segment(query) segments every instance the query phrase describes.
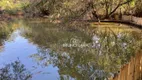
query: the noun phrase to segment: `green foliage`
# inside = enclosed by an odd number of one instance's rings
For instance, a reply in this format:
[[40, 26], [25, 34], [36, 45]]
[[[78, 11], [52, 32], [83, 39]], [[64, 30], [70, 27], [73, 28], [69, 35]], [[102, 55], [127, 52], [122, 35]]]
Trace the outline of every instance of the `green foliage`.
[[7, 12], [11, 14], [13, 14], [20, 10], [23, 10], [25, 6], [27, 6], [29, 2], [28, 1], [20, 0], [1, 0], [0, 3], [0, 7], [2, 7], [2, 9], [3, 9]]
[[[29, 6], [28, 11], [32, 11], [30, 12], [33, 13], [39, 14], [43, 11], [41, 10], [49, 10], [49, 11], [51, 15], [51, 17], [60, 18], [58, 17], [64, 18], [62, 17], [75, 18], [82, 17], [93, 10], [94, 9], [96, 10], [99, 15], [104, 16], [109, 16], [116, 12], [118, 12], [120, 7], [127, 4], [131, 4], [131, 6], [134, 6], [135, 2], [135, 0], [41, 0], [37, 1], [31, 1], [31, 4]], [[91, 14], [92, 13], [88, 14], [91, 15]]]
[[139, 16], [141, 12], [141, 0], [29, 0], [31, 1], [25, 0], [1, 0], [0, 3], [0, 7], [2, 7], [7, 12], [11, 14], [14, 14], [19, 11], [24, 10], [27, 15], [34, 16], [41, 16], [45, 15], [44, 12], [46, 12], [50, 13], [50, 17], [53, 18], [53, 17], [56, 18], [75, 18], [84, 17], [86, 14], [92, 16], [91, 12], [94, 8], [96, 10], [98, 15], [104, 16], [108, 17], [115, 13], [120, 13], [120, 8], [122, 8], [122, 12], [124, 12], [128, 14], [136, 8], [135, 13]]
[[[126, 7], [124, 8], [123, 8], [123, 12], [125, 11], [129, 12], [131, 8], [134, 8], [135, 6], [136, 0], [29, 0], [31, 1], [23, 0], [1, 0], [0, 2], [0, 6], [6, 10], [8, 12], [12, 14], [13, 14], [19, 11], [19, 10], [23, 10], [27, 13], [28, 13], [27, 15], [35, 16], [39, 16], [44, 15], [44, 12], [46, 12], [50, 13], [50, 17], [61, 18], [65, 17], [70, 18], [75, 18], [82, 17], [93, 10], [94, 9], [96, 9], [97, 13], [102, 16], [106, 16], [106, 17], [111, 15], [116, 12], [118, 13], [119, 12], [119, 8], [122, 7]], [[130, 8], [130, 9], [127, 8], [131, 7]], [[91, 13], [90, 14], [91, 16]]]

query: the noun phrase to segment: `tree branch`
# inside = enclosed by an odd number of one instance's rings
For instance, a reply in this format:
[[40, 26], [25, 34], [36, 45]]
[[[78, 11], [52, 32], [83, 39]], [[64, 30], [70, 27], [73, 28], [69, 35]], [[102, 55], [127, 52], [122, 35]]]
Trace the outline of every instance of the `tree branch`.
[[110, 16], [121, 6], [131, 2], [133, 0], [129, 0], [127, 1], [117, 5], [115, 9], [111, 12], [110, 12], [108, 16]]

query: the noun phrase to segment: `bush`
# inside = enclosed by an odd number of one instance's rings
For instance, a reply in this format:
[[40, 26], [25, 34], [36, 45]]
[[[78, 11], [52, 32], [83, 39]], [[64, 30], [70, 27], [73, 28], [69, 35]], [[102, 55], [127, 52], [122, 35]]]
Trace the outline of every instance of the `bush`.
[[28, 1], [16, 0], [18, 1], [10, 0], [1, 0], [0, 3], [0, 8], [1, 6], [3, 10], [4, 9], [5, 12], [11, 14], [16, 14], [19, 10], [23, 10], [25, 7], [26, 6], [27, 6], [29, 2]]

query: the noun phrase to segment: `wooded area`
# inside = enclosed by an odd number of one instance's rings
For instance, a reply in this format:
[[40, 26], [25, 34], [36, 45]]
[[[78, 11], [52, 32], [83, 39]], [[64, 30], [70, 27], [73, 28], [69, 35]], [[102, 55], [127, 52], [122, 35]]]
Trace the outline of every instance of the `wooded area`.
[[[57, 79], [53, 79], [53, 78], [49, 80], [138, 80], [142, 80], [142, 52], [138, 52], [142, 50], [142, 12], [142, 0], [0, 0], [0, 64], [9, 62], [10, 64], [5, 65], [4, 67], [0, 65], [0, 80], [33, 80], [30, 78], [34, 77], [34, 80], [38, 80], [35, 78], [44, 79], [50, 78], [49, 70], [53, 74], [50, 76], [55, 76], [59, 75]], [[28, 74], [27, 69], [37, 70], [37, 71], [29, 73]], [[16, 60], [15, 62], [11, 62], [12, 60]], [[46, 70], [42, 68], [46, 66]], [[49, 74], [44, 78], [45, 74]], [[35, 58], [35, 62], [29, 60], [34, 60]], [[30, 68], [25, 66], [32, 66]], [[16, 56], [16, 59], [12, 58]], [[43, 72], [47, 70], [47, 73]]]
[[16, 15], [16, 14], [20, 15], [24, 15], [26, 17], [43, 17], [47, 16], [50, 18], [63, 18], [80, 19], [84, 19], [82, 18], [89, 19], [98, 20], [111, 19], [115, 19], [116, 17], [120, 19], [122, 18], [122, 15], [132, 15], [140, 17], [142, 16], [142, 10], [141, 6], [142, 4], [142, 0], [0, 0], [0, 15], [5, 14], [4, 16], [12, 15]]

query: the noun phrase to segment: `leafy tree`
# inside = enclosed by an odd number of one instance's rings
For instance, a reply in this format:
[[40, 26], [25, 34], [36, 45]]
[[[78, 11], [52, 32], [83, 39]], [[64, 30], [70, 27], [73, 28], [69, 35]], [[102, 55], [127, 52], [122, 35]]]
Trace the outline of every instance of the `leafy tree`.
[[[124, 5], [128, 4], [134, 1], [135, 0], [41, 0], [39, 1], [35, 1], [30, 3], [32, 4], [28, 6], [32, 9], [34, 8], [36, 11], [36, 8], [38, 13], [39, 13], [47, 10], [50, 13], [57, 16], [55, 17], [61, 17], [59, 16], [63, 17], [66, 16], [71, 18], [74, 17], [78, 17], [83, 16], [89, 12], [91, 12], [95, 10], [98, 14], [104, 13], [101, 15], [104, 15], [104, 18], [108, 18], [109, 17], [113, 14], [121, 7]], [[93, 14], [89, 14], [91, 15], [97, 17]]]
[[11, 14], [15, 14], [17, 11], [22, 10], [23, 10], [23, 9], [29, 2], [26, 0], [27, 1], [23, 0], [1, 0], [0, 3], [0, 7], [6, 11], [7, 12]]

